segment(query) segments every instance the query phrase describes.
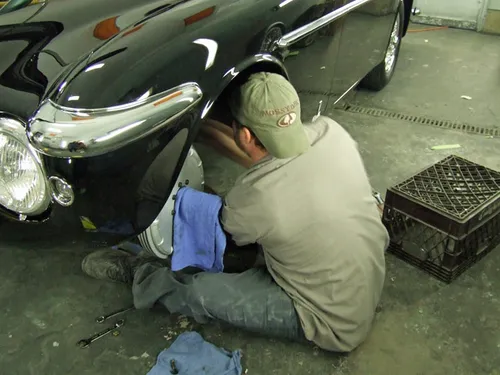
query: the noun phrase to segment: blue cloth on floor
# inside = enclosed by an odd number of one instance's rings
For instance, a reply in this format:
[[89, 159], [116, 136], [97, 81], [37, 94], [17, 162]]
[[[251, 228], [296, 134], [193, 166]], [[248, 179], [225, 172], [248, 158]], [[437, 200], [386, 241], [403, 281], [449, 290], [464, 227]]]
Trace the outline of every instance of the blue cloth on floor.
[[182, 187], [178, 192], [175, 201], [175, 210], [173, 228], [173, 241], [172, 270], [177, 271], [189, 266], [196, 267], [209, 272], [222, 272], [224, 268], [223, 259], [226, 246], [226, 237], [219, 220], [219, 213], [222, 207], [222, 200], [219, 196], [198, 191], [189, 187]]
[[242, 375], [241, 358], [241, 352], [238, 350], [230, 352], [222, 348], [219, 348], [210, 343], [205, 341], [198, 332], [185, 332], [180, 335], [177, 338], [168, 349], [163, 350], [158, 356], [156, 365], [149, 371], [147, 375], [170, 375], [172, 368], [171, 361], [175, 360], [175, 367], [178, 371], [178, 375]]

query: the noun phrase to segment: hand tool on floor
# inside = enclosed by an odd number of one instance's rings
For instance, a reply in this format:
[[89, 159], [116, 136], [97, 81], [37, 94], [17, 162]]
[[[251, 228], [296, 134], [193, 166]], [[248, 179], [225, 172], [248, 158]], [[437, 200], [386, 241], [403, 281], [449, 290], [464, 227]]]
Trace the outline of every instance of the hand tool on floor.
[[373, 195], [379, 205], [384, 205], [384, 201], [380, 193], [376, 191], [373, 191]]
[[384, 201], [380, 193], [376, 191], [372, 190], [372, 194], [375, 199], [377, 203], [377, 207], [379, 211], [381, 218], [383, 217], [384, 211]]
[[323, 101], [321, 100], [320, 99], [318, 107], [317, 114], [313, 117], [312, 122], [315, 122], [321, 115], [322, 105]]
[[100, 324], [111, 318], [129, 311], [134, 309], [136, 307], [132, 305], [132, 306], [127, 307], [113, 312], [106, 315], [100, 316], [96, 318], [96, 322]]
[[86, 339], [82, 339], [76, 344], [82, 348], [88, 348], [90, 344], [97, 340], [114, 331], [124, 325], [125, 321], [123, 319], [118, 321], [112, 326]]
[[176, 366], [175, 360], [173, 358], [170, 362], [171, 368], [171, 374], [178, 374], [179, 372], [179, 371]]

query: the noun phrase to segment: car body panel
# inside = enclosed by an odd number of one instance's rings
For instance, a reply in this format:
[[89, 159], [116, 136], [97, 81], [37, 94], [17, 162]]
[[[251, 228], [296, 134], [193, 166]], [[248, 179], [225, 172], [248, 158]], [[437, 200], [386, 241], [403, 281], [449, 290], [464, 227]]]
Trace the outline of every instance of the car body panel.
[[[321, 29], [307, 47], [299, 47], [294, 49], [300, 54], [286, 60], [285, 64], [289, 74], [303, 101], [312, 100], [316, 102], [322, 101], [322, 110], [327, 111], [334, 106], [347, 91], [382, 61], [388, 41], [386, 37], [390, 32], [395, 15], [399, 5], [399, 1], [389, 0], [376, 0], [367, 2]], [[339, 0], [333, 1], [326, 11], [341, 9], [355, 0]], [[315, 113], [306, 113], [311, 117]]]
[[396, 14], [398, 10], [398, 3], [391, 0], [379, 0], [372, 1], [348, 14], [343, 21], [342, 30], [342, 36], [338, 53], [342, 58], [337, 60], [333, 83], [332, 87], [333, 99], [336, 100], [348, 90], [356, 81], [365, 76], [383, 60], [388, 43], [386, 36], [390, 34]]
[[[26, 221], [45, 221], [43, 225], [53, 226], [67, 221], [68, 229], [62, 234], [68, 237], [83, 235], [88, 242], [110, 245], [139, 234], [151, 224], [165, 204], [188, 151], [195, 138], [201, 119], [214, 111], [213, 104], [225, 93], [224, 89], [251, 68], [275, 71], [288, 77], [298, 90], [305, 108], [308, 101], [323, 101], [324, 109], [338, 100], [352, 85], [381, 61], [399, 2], [395, 0], [373, 0], [326, 25], [309, 40], [305, 38], [288, 48], [276, 48], [276, 41], [281, 36], [356, 0], [235, 0], [225, 1], [192, 0], [179, 2], [122, 0], [117, 4], [71, 0], [50, 0], [40, 12], [28, 20], [7, 26], [8, 14], [0, 18], [0, 51], [10, 58], [0, 62], [0, 109], [22, 118], [29, 128], [40, 104], [50, 100], [59, 105], [80, 109], [105, 108], [128, 103], [163, 92], [186, 82], [195, 82], [201, 89], [203, 96], [199, 103], [189, 111], [142, 137], [132, 139], [121, 147], [95, 156], [56, 157], [45, 153], [43, 160], [47, 175], [63, 178], [73, 187], [75, 198], [73, 205], [66, 209], [52, 203], [47, 216], [27, 219]], [[7, 238], [12, 233], [12, 224], [0, 223], [0, 238]], [[4, 211], [4, 216], [18, 221], [16, 214]], [[84, 132], [86, 124], [82, 122], [76, 125]], [[303, 112], [304, 121], [313, 113]]]
[[[50, 0], [43, 4], [36, 4], [11, 13], [0, 15], [0, 55], [9, 57], [1, 59], [0, 82], [0, 108], [25, 118], [31, 115], [37, 108], [39, 103], [62, 72], [80, 59], [86, 58], [93, 50], [103, 44], [122, 29], [143, 19], [148, 13], [165, 6], [166, 1], [124, 0], [117, 2], [83, 2], [76, 0]], [[15, 107], [9, 99], [13, 94], [17, 98]], [[37, 88], [35, 93], [32, 88], [25, 89], [26, 84]], [[21, 53], [26, 56], [26, 60], [16, 57]], [[30, 59], [34, 59], [30, 67], [25, 66]], [[11, 73], [11, 71], [24, 72], [22, 75]], [[13, 41], [17, 41], [17, 45], [13, 47]], [[39, 7], [35, 13], [33, 7]], [[29, 14], [18, 15], [29, 11]]]
[[8, 2], [0, 2], [0, 16], [8, 13], [8, 17], [0, 17], [0, 27], [7, 24], [11, 25], [20, 24], [27, 21], [37, 14], [47, 5], [47, 1], [41, 0], [33, 0], [30, 4], [26, 4], [26, 1], [17, 1], [16, 5], [12, 6], [12, 3], [7, 5]]

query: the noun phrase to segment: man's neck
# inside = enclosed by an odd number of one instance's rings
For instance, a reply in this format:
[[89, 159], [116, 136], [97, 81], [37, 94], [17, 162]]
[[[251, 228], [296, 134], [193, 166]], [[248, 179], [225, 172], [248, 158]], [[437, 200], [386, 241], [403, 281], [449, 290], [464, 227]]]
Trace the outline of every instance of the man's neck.
[[253, 155], [249, 155], [252, 161], [252, 165], [255, 165], [259, 163], [270, 156], [269, 152], [265, 151], [259, 152], [261, 151], [254, 153]]

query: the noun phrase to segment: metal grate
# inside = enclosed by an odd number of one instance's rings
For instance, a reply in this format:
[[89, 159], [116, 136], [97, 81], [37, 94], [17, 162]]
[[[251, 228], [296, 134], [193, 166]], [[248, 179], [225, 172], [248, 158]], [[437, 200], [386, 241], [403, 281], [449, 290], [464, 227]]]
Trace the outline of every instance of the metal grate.
[[297, 92], [300, 95], [310, 95], [321, 96], [332, 97], [337, 98], [338, 96], [339, 95], [332, 92], [325, 91], [305, 90], [298, 89]]
[[500, 173], [454, 155], [451, 155], [405, 181], [393, 187], [394, 191], [399, 192], [419, 202], [424, 203], [461, 221], [470, 215], [475, 214], [482, 206], [495, 200], [500, 197]]
[[433, 126], [447, 129], [451, 129], [460, 131], [488, 136], [500, 136], [500, 130], [498, 129], [479, 127], [464, 123], [460, 123], [446, 120], [440, 120], [422, 116], [417, 116], [390, 111], [381, 109], [357, 106], [348, 104], [344, 109], [344, 111], [354, 113], [369, 115], [377, 117], [381, 117], [401, 120]]

